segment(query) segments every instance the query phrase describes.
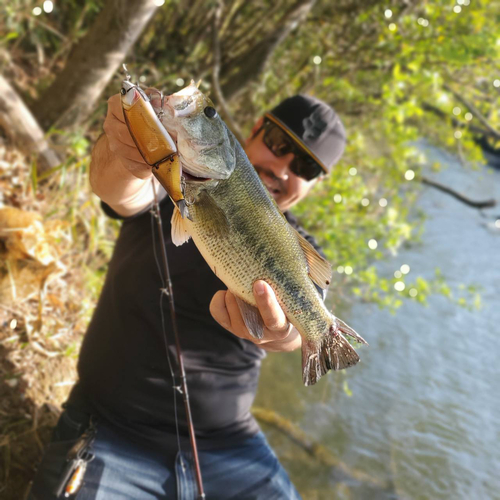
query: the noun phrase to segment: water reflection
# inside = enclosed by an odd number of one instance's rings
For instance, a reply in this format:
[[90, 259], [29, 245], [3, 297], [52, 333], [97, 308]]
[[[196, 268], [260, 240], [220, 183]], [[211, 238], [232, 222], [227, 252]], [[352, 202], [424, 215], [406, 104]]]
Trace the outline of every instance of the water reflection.
[[[385, 499], [398, 498], [427, 499], [500, 499], [500, 451], [498, 445], [500, 436], [498, 384], [500, 380], [499, 347], [500, 312], [499, 295], [500, 274], [497, 263], [500, 246], [500, 230], [494, 226], [500, 209], [475, 210], [431, 188], [425, 188], [417, 204], [428, 216], [421, 242], [380, 265], [380, 273], [392, 276], [395, 268], [403, 271], [402, 265], [410, 266], [412, 274], [431, 279], [437, 266], [454, 289], [461, 284], [481, 284], [483, 306], [480, 311], [469, 311], [442, 297], [432, 298], [428, 307], [407, 301], [395, 316], [374, 306], [356, 303], [338, 315], [370, 341], [370, 347], [361, 349], [362, 363], [345, 374], [324, 377], [315, 387], [303, 388], [300, 379], [300, 353], [269, 356], [263, 370], [257, 404], [274, 410], [298, 425], [353, 470], [359, 470], [380, 481], [385, 487], [376, 487], [342, 475], [337, 469], [320, 465], [306, 453], [277, 431], [268, 429], [268, 436], [305, 500], [324, 499]], [[500, 198], [500, 172], [485, 167], [475, 171], [467, 170], [443, 152], [424, 145], [431, 158], [430, 163], [438, 161], [449, 167], [433, 177], [474, 199]], [[350, 398], [343, 389], [345, 376], [354, 395]]]

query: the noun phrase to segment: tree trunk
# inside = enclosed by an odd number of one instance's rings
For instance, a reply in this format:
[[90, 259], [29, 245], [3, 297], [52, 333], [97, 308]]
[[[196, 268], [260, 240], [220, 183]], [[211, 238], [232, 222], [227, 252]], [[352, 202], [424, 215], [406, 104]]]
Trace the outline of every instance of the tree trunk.
[[44, 133], [30, 111], [16, 92], [2, 75], [0, 75], [0, 126], [12, 142], [20, 146], [29, 153], [33, 153], [37, 155], [39, 163], [39, 172], [43, 172], [59, 165], [61, 161], [57, 154], [50, 147], [44, 137]]
[[222, 66], [220, 73], [220, 80], [222, 80], [222, 92], [226, 99], [229, 100], [234, 97], [250, 83], [260, 77], [261, 74], [265, 67], [267, 62], [275, 50], [298, 25], [305, 19], [316, 2], [316, 0], [299, 0], [285, 15], [277, 27], [263, 39], [253, 46], [236, 60], [230, 61]]
[[44, 93], [33, 108], [39, 122], [44, 129], [54, 126], [62, 128], [78, 124], [88, 117], [101, 93], [116, 71], [135, 41], [140, 35], [157, 8], [152, 0], [108, 0], [91, 27], [71, 51], [65, 66], [48, 89]]

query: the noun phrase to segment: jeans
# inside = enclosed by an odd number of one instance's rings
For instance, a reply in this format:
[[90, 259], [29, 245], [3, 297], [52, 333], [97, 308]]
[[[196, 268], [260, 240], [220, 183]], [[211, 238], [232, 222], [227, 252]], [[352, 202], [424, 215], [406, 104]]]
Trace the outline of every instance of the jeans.
[[[175, 459], [167, 459], [169, 454], [159, 449], [129, 440], [108, 424], [98, 420], [96, 437], [91, 450], [95, 458], [88, 463], [82, 486], [74, 498], [78, 500], [141, 500], [158, 499], [197, 500], [198, 493], [191, 453], [186, 450], [177, 453]], [[205, 493], [207, 500], [300, 500], [300, 497], [261, 432], [236, 446], [214, 450], [199, 450], [199, 457]], [[88, 424], [88, 417], [70, 408], [63, 411], [36, 475], [28, 500], [53, 500], [57, 498], [54, 493], [66, 461], [66, 455]]]

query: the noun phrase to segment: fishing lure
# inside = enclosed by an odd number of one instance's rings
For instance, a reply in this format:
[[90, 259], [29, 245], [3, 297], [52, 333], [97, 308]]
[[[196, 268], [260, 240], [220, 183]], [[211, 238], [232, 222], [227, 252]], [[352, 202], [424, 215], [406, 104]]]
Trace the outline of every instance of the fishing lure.
[[[126, 124], [137, 147], [145, 162], [152, 167], [153, 174], [164, 188], [172, 200], [178, 207], [183, 218], [188, 214], [187, 207], [183, 192], [182, 168], [176, 144], [162, 124], [151, 104], [149, 96], [137, 85], [132, 83], [125, 64], [123, 66], [126, 76], [121, 88], [121, 100]], [[161, 104], [163, 109], [164, 95], [160, 92]]]

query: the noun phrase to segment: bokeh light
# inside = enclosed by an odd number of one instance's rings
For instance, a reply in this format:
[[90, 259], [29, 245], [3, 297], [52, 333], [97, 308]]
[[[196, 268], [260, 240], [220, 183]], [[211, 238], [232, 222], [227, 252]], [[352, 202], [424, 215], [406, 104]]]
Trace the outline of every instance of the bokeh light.
[[42, 9], [39, 7], [35, 7], [34, 9], [33, 7], [32, 13], [33, 15], [38, 16], [42, 13]]
[[394, 277], [397, 279], [401, 278], [402, 276], [402, 274], [400, 270], [396, 270], [394, 273]]
[[462, 8], [458, 5], [457, 5], [453, 7], [453, 11], [458, 14], [459, 13], [461, 12]]
[[388, 202], [385, 198], [381, 198], [379, 201], [379, 205], [382, 207], [386, 207], [388, 203]]
[[378, 246], [378, 244], [376, 240], [374, 239], [370, 239], [368, 242], [368, 247], [373, 250], [375, 250]]
[[384, 13], [385, 17], [389, 19], [390, 18], [391, 18], [393, 14], [391, 10], [390, 9], [386, 9]]
[[342, 196], [339, 194], [335, 194], [333, 198], [335, 203], [340, 203], [342, 200]]
[[317, 65], [321, 64], [322, 60], [322, 58], [320, 56], [316, 55], [313, 59], [313, 63]]
[[458, 130], [454, 132], [454, 136], [456, 139], [460, 139], [462, 136], [462, 132]]
[[179, 77], [178, 79], [177, 77], [175, 84], [176, 82], [176, 85], [180, 87], [181, 86], [183, 86], [185, 82], [184, 79]]
[[409, 291], [409, 295], [412, 297], [416, 297], [418, 293], [417, 289], [413, 288], [412, 287]]
[[415, 172], [412, 170], [410, 169], [405, 172], [405, 179], [408, 180], [413, 180], [415, 177]]
[[345, 266], [344, 271], [346, 275], [351, 275], [353, 272], [353, 268], [350, 266]]
[[397, 27], [396, 24], [392, 23], [388, 25], [388, 27], [390, 31], [396, 31]]
[[410, 271], [410, 266], [407, 264], [403, 264], [400, 268], [401, 273], [404, 274], [408, 274]]
[[349, 173], [351, 176], [355, 176], [357, 173], [357, 169], [355, 167], [351, 167], [349, 170]]
[[337, 272], [340, 274], [344, 273], [344, 266], [338, 266], [337, 268]]
[[457, 116], [460, 115], [461, 111], [461, 108], [457, 107], [454, 107], [453, 112], [453, 114]]
[[154, 0], [154, 4], [159, 7], [163, 5], [164, 5], [165, 1], [166, 0]]
[[400, 281], [397, 281], [394, 285], [394, 287], [396, 290], [401, 292], [402, 291], [405, 289], [405, 285], [404, 282]]
[[468, 121], [472, 120], [473, 116], [470, 112], [467, 112], [465, 115], [465, 119]]
[[361, 201], [361, 205], [365, 207], [369, 205], [370, 202], [369, 199], [365, 198], [364, 197]]

